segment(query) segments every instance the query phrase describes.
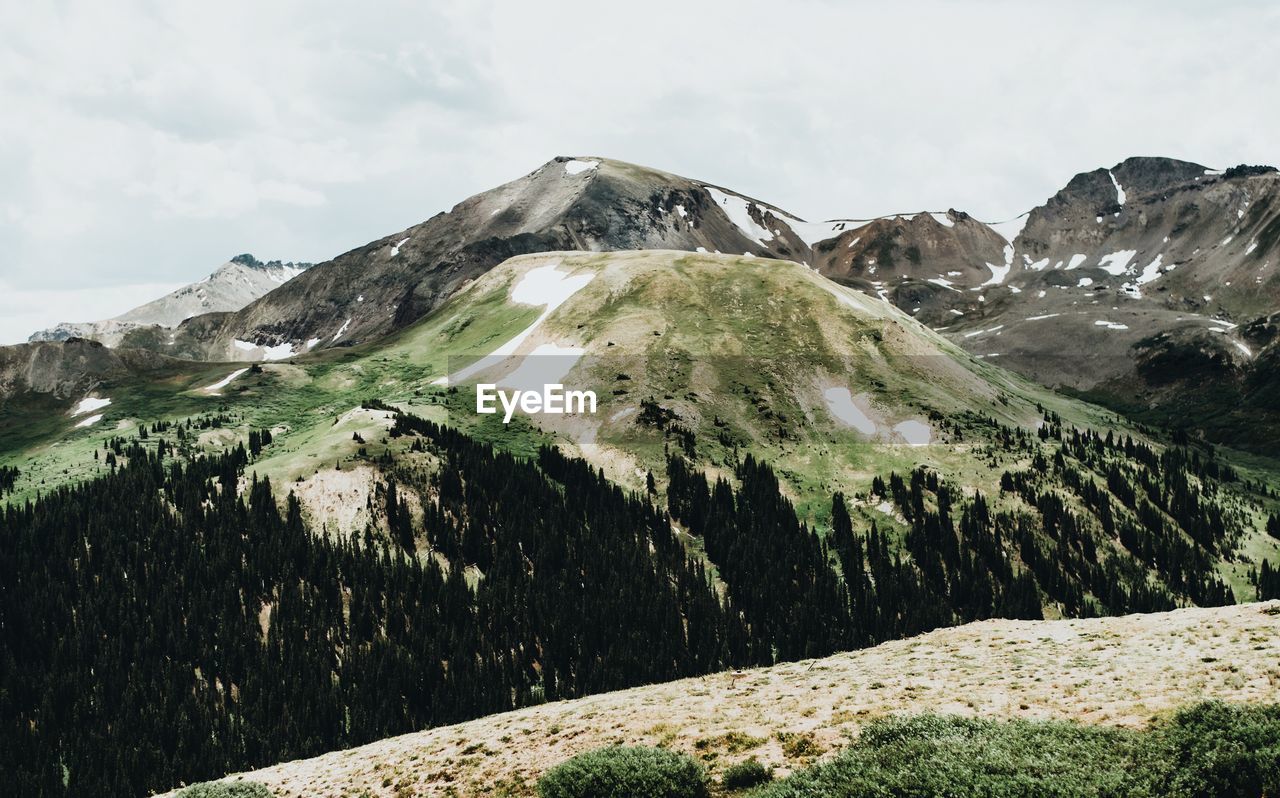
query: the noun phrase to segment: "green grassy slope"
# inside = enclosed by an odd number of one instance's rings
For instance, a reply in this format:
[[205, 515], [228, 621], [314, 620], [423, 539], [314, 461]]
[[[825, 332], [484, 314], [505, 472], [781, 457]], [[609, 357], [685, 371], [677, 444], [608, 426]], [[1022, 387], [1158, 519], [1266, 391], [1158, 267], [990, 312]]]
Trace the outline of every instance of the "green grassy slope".
[[[10, 499], [18, 501], [104, 466], [92, 454], [110, 436], [132, 433], [138, 425], [219, 415], [222, 426], [199, 435], [198, 448], [214, 449], [246, 436], [250, 429], [272, 429], [275, 441], [252, 468], [279, 483], [302, 480], [406, 444], [386, 438], [378, 414], [349, 412], [374, 397], [521, 453], [555, 440], [597, 464], [619, 483], [639, 489], [650, 470], [661, 479], [667, 453], [691, 441], [695, 461], [710, 474], [725, 473], [747, 451], [775, 466], [803, 518], [825, 526], [834, 490], [853, 497], [854, 516], [903, 533], [905, 526], [868, 493], [873, 477], [927, 466], [967, 495], [999, 496], [1003, 471], [1030, 467], [1028, 453], [993, 445], [1000, 428], [1035, 430], [1048, 414], [1060, 416], [1065, 427], [1144, 436], [1109, 411], [1052, 392], [965, 352], [886, 303], [836, 285], [800, 264], [749, 257], [647, 251], [612, 253], [555, 253], [516, 257], [476, 280], [430, 317], [384, 340], [271, 363], [244, 372], [218, 391], [206, 390], [246, 364], [181, 363], [162, 376], [103, 385], [95, 394], [113, 400], [95, 425], [79, 429], [67, 406], [34, 395], [11, 401], [0, 416], [0, 463], [22, 471]], [[594, 416], [502, 419], [475, 415], [471, 382], [500, 378], [521, 364], [520, 356], [548, 343], [585, 353], [563, 379], [568, 387], [595, 390], [601, 401]], [[439, 385], [441, 378], [523, 334], [539, 318], [543, 307], [511, 301], [512, 290], [531, 272], [553, 265], [564, 275], [591, 275], [591, 279], [538, 325], [509, 359], [457, 385]], [[1220, 569], [1240, 597], [1248, 597], [1247, 569], [1263, 557], [1277, 558], [1276, 541], [1252, 530], [1237, 545], [1246, 558], [1225, 558]], [[845, 388], [877, 428], [870, 435], [843, 421], [829, 408], [824, 391]], [[1244, 526], [1256, 531], [1271, 505], [1248, 491], [1225, 489], [1218, 496], [1242, 515]], [[1279, 485], [1274, 463], [1255, 457], [1235, 461], [1244, 479]], [[905, 421], [929, 430], [929, 445], [911, 445], [893, 428]], [[996, 505], [1026, 509], [1011, 495]]]

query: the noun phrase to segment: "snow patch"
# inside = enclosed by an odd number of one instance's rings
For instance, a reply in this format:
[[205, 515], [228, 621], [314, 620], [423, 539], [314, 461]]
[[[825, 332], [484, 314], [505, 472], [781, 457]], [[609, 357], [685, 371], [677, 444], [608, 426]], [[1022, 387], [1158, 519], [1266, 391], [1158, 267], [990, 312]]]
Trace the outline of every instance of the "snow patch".
[[1079, 267], [1087, 260], [1087, 256], [1084, 254], [1078, 253], [1072, 255], [1066, 267], [1066, 270], [1073, 270]]
[[218, 391], [225, 387], [232, 381], [249, 370], [246, 368], [242, 368], [234, 371], [218, 382], [204, 387], [202, 390], [207, 393], [213, 393]]
[[[529, 269], [511, 289], [509, 297], [515, 303], [529, 305], [545, 305], [544, 310], [529, 326], [489, 354], [452, 375], [437, 379], [432, 383], [437, 385], [461, 381], [512, 355], [557, 308], [592, 281], [594, 273], [572, 275], [558, 270], [558, 262]], [[547, 349], [545, 353], [573, 356], [574, 363], [582, 350], [563, 349], [556, 352]], [[545, 347], [539, 346], [533, 354]], [[573, 368], [570, 361], [568, 368]]]
[[335, 342], [345, 334], [351, 323], [352, 319], [348, 318], [341, 326], [337, 332], [332, 336], [331, 341]]
[[500, 385], [518, 390], [541, 392], [546, 385], [563, 383], [564, 379], [585, 353], [585, 349], [578, 347], [562, 347], [552, 343], [545, 343], [534, 348], [529, 354], [521, 359], [516, 369], [499, 381]]
[[1102, 327], [1112, 330], [1126, 330], [1130, 329], [1127, 325], [1120, 323], [1099, 319], [1094, 322], [1095, 326]]
[[1117, 197], [1117, 203], [1121, 206], [1125, 205], [1126, 201], [1126, 193], [1113, 173], [1108, 169], [1108, 174], [1115, 188]]
[[111, 399], [107, 398], [85, 397], [72, 409], [71, 416], [73, 417], [101, 409], [111, 404]]
[[986, 281], [979, 286], [999, 285], [1003, 283], [1012, 268], [1012, 264], [1007, 264], [1003, 266], [999, 266], [989, 263], [984, 264], [992, 271], [992, 276]]
[[1028, 317], [1024, 320], [1028, 321], [1035, 321], [1047, 319], [1057, 317], [1061, 315], [1060, 313], [1049, 313], [1051, 314], [1046, 314]]
[[774, 239], [773, 233], [756, 222], [750, 215], [750, 209], [753, 205], [742, 198], [709, 186], [704, 186], [714, 201], [731, 221], [749, 238], [763, 244]]
[[1114, 276], [1118, 276], [1122, 274], [1127, 270], [1129, 263], [1137, 254], [1137, 250], [1121, 250], [1107, 254], [1100, 259], [1099, 266], [1105, 271]]
[[597, 168], [599, 164], [598, 161], [574, 159], [566, 162], [564, 167], [565, 171], [568, 175], [577, 175], [583, 172]]
[[410, 240], [407, 236], [395, 244], [394, 244], [390, 252], [390, 257], [394, 258], [398, 255], [402, 246]]
[[996, 332], [1003, 329], [1005, 325], [999, 325], [984, 330], [980, 330], [964, 333], [964, 338], [970, 338], [987, 333]]
[[1152, 282], [1162, 276], [1162, 262], [1163, 254], [1158, 254], [1153, 261], [1143, 268], [1142, 272], [1136, 279], [1136, 283], [1140, 286]]
[[83, 428], [95, 424], [103, 418], [103, 414], [95, 414], [84, 419], [75, 424], [75, 428]]
[[1077, 287], [1088, 287], [1093, 284], [1093, 280], [1088, 277], [1083, 277], [1078, 280]]
[[293, 348], [291, 343], [287, 342], [275, 346], [263, 347], [263, 359], [267, 361], [284, 359], [293, 356]]

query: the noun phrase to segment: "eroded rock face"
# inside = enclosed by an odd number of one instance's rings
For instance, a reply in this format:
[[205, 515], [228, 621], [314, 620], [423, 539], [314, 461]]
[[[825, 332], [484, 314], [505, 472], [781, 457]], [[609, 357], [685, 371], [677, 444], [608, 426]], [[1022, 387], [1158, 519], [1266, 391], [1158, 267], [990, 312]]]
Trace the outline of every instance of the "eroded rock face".
[[160, 370], [173, 361], [164, 356], [136, 350], [114, 350], [96, 341], [74, 338], [63, 342], [40, 342], [0, 347], [0, 401], [25, 392], [49, 394], [59, 399], [71, 399], [82, 395], [107, 381], [123, 378], [133, 374]]

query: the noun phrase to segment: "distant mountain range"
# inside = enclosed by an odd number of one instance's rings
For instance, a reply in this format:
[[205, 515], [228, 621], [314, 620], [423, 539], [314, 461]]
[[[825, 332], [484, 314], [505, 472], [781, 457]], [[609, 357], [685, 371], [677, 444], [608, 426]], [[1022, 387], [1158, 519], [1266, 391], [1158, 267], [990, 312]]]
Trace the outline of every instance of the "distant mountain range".
[[1275, 381], [1280, 310], [1280, 176], [1273, 167], [1241, 166], [1221, 171], [1170, 158], [1140, 157], [1077, 175], [1044, 204], [1007, 222], [985, 223], [955, 209], [813, 223], [730, 189], [606, 158], [558, 157], [520, 179], [464, 200], [449, 211], [303, 271], [305, 264], [262, 264], [242, 255], [206, 280], [109, 321], [44, 330], [31, 340], [60, 340], [76, 336], [188, 358], [215, 360], [277, 360], [320, 349], [376, 340], [425, 316], [465, 284], [509, 257], [538, 251], [660, 249], [743, 254], [798, 261], [837, 281], [892, 303], [975, 354], [1031, 377], [1158, 420], [1180, 419], [1223, 440], [1241, 443], [1241, 414], [1280, 415]]
[[181, 288], [110, 319], [92, 322], [63, 322], [54, 327], [38, 331], [29, 337], [29, 342], [64, 341], [73, 338], [91, 339], [111, 346], [145, 343], [141, 341], [130, 341], [129, 335], [149, 332], [164, 346], [168, 335], [151, 328], [172, 328], [189, 318], [203, 314], [238, 310], [250, 302], [268, 293], [309, 268], [312, 264], [275, 261], [263, 262], [248, 253], [233, 257], [204, 279]]

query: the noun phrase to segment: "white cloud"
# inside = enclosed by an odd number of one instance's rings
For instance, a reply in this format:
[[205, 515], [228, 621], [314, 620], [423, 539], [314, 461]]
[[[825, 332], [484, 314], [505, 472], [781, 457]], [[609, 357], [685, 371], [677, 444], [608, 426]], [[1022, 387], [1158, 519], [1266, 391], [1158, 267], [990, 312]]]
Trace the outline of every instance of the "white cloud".
[[658, 0], [636, 5], [577, 2], [338, 2], [70, 3], [8, 3], [0, 9], [0, 254], [0, 279], [22, 291], [182, 282], [199, 278], [236, 251], [295, 260], [320, 260], [420, 221], [475, 192], [524, 174], [555, 154], [610, 155], [737, 188], [811, 219], [958, 206], [981, 218], [1007, 219], [1042, 201], [1078, 171], [1111, 165], [1131, 154], [1167, 154], [1216, 166], [1276, 160], [1270, 132], [1280, 126], [1280, 111], [1259, 94], [1279, 69], [1280, 13], [1261, 4], [929, 2], [915, 4]]

